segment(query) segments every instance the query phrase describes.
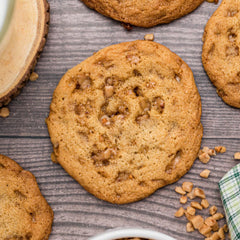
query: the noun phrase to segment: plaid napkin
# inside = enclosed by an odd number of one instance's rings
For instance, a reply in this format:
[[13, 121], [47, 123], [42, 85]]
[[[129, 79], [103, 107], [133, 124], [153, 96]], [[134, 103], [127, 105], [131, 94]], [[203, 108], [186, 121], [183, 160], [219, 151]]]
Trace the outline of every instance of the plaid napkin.
[[220, 180], [219, 185], [222, 200], [224, 208], [226, 215], [226, 219], [228, 224], [229, 230], [231, 237], [232, 240], [239, 240], [240, 238], [240, 164], [239, 164], [233, 168]]

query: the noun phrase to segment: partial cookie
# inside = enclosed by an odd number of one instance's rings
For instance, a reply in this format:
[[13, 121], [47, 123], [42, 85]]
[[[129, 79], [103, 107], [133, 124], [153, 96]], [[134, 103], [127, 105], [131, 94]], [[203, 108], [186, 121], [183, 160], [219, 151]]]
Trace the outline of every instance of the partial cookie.
[[240, 57], [239, 53], [240, 41], [240, 0], [223, 0], [221, 4], [207, 23], [203, 37], [204, 45], [203, 43], [202, 61], [205, 69], [212, 83], [216, 86], [218, 95], [228, 104], [235, 107], [240, 108]]
[[122, 22], [131, 24], [136, 26], [145, 27], [150, 27], [154, 26], [158, 24], [166, 23], [170, 22], [187, 14], [191, 12], [199, 6], [204, 0], [134, 0], [136, 1], [130, 0], [119, 1], [117, 0], [82, 0], [87, 6], [93, 9], [106, 16]]
[[110, 46], [101, 50], [72, 69], [65, 74], [54, 92], [47, 124], [54, 150], [52, 157], [53, 161], [59, 162], [68, 173], [82, 185], [85, 189], [99, 198], [110, 202], [122, 204], [139, 200], [149, 195], [159, 188], [176, 181], [190, 169], [199, 151], [202, 135], [202, 126], [200, 122], [201, 112], [201, 106], [200, 97], [195, 84], [192, 72], [182, 59], [165, 47], [157, 43], [148, 41], [135, 41]]
[[38, 240], [46, 240], [50, 234], [53, 217], [53, 212], [52, 210], [42, 195], [38, 187], [35, 177], [28, 171], [23, 170], [18, 164], [6, 156], [0, 155], [0, 199], [1, 197], [0, 206], [0, 239], [15, 239]]

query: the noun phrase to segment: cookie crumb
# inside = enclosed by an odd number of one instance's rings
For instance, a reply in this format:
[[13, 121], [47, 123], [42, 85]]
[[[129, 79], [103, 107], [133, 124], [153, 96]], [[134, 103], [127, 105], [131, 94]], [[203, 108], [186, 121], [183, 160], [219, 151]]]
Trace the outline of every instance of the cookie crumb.
[[226, 151], [226, 147], [222, 146], [216, 146], [215, 149], [216, 152], [219, 153], [225, 153]]
[[0, 109], [0, 117], [1, 117], [5, 118], [9, 116], [10, 112], [8, 108], [6, 107], [4, 107]]
[[131, 31], [133, 28], [133, 26], [131, 24], [122, 22], [121, 24], [127, 31]]
[[32, 72], [29, 79], [31, 81], [36, 81], [37, 80], [39, 76], [36, 72]]
[[58, 162], [56, 158], [56, 154], [55, 156], [54, 152], [51, 153], [51, 158], [52, 162], [57, 163], [58, 163]]
[[207, 169], [206, 169], [204, 170], [200, 173], [200, 176], [203, 178], [208, 178], [210, 174], [211, 171]]
[[144, 36], [144, 40], [149, 41], [154, 41], [154, 34], [147, 34]]
[[236, 152], [234, 155], [234, 159], [236, 160], [240, 160], [240, 152]]

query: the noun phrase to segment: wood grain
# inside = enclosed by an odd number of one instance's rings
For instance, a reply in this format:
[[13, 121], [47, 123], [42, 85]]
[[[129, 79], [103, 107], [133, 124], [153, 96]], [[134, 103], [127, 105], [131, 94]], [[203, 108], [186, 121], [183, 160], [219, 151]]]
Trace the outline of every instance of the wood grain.
[[[210, 202], [218, 207], [219, 211], [223, 211], [217, 183], [227, 171], [237, 164], [233, 159], [233, 153], [240, 150], [240, 110], [227, 106], [217, 95], [215, 89], [205, 73], [201, 63], [202, 32], [208, 19], [218, 6], [214, 4], [204, 3], [192, 14], [168, 24], [155, 27], [150, 29], [134, 28], [130, 33], [123, 29], [118, 22], [109, 19], [89, 9], [78, 0], [49, 0], [51, 9], [51, 20], [47, 43], [37, 65], [36, 71], [39, 75], [39, 79], [35, 82], [29, 82], [22, 92], [9, 106], [11, 112], [9, 117], [5, 119], [0, 119], [0, 153], [8, 156], [17, 161], [20, 165], [33, 173], [36, 177], [43, 194], [53, 208], [55, 214], [53, 230], [49, 240], [73, 240], [86, 239], [107, 229], [118, 227], [131, 226], [153, 229], [170, 235], [178, 240], [203, 239], [197, 232], [187, 234], [185, 230], [186, 221], [184, 218], [176, 219], [173, 214], [180, 207], [179, 196], [173, 191], [176, 186], [187, 180], [192, 181], [195, 185], [204, 189]], [[204, 137], [202, 145], [212, 147], [219, 145], [227, 146], [227, 152], [213, 158], [208, 165], [204, 165], [197, 160], [190, 172], [183, 177], [179, 182], [159, 190], [148, 198], [139, 202], [119, 206], [110, 204], [97, 199], [88, 193], [78, 184], [58, 165], [52, 163], [50, 159], [52, 148], [45, 123], [45, 119], [48, 114], [52, 94], [61, 77], [67, 70], [91, 55], [98, 50], [111, 44], [143, 38], [146, 33], [154, 33], [156, 41], [165, 45], [184, 59], [192, 69], [202, 100], [202, 121], [204, 128]], [[199, 173], [206, 168], [212, 171], [209, 179], [201, 179]]]

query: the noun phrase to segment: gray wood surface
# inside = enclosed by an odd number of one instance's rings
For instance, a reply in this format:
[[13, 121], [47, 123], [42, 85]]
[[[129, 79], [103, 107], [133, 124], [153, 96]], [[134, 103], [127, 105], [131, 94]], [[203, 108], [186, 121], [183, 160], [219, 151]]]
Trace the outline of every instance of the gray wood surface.
[[[210, 203], [217, 206], [221, 212], [223, 211], [218, 188], [218, 182], [225, 173], [237, 163], [233, 158], [233, 153], [240, 150], [240, 110], [230, 107], [221, 101], [205, 73], [201, 63], [202, 34], [206, 23], [208, 19], [217, 7], [217, 5], [205, 2], [193, 13], [171, 23], [148, 29], [134, 27], [132, 31], [128, 32], [117, 22], [107, 18], [87, 8], [78, 0], [49, 0], [51, 8], [51, 21], [47, 43], [35, 69], [40, 78], [35, 82], [29, 82], [22, 92], [9, 106], [11, 113], [7, 119], [0, 119], [0, 153], [9, 156], [26, 169], [31, 171], [36, 177], [42, 192], [53, 209], [55, 214], [53, 227], [50, 240], [64, 239], [63, 240], [87, 239], [91, 236], [111, 228], [127, 226], [153, 229], [170, 235], [180, 240], [193, 239], [204, 239], [201, 235], [196, 232], [190, 234], [185, 231], [186, 218], [176, 219], [174, 215], [175, 211], [180, 207], [179, 196], [173, 191], [176, 186], [187, 180], [192, 181], [195, 185], [204, 189]], [[204, 128], [204, 135], [202, 146], [213, 147], [219, 145], [227, 146], [227, 152], [213, 158], [207, 166], [197, 160], [191, 170], [179, 182], [159, 190], [145, 200], [135, 203], [118, 206], [97, 199], [88, 193], [78, 184], [58, 165], [51, 162], [50, 157], [52, 149], [45, 122], [49, 109], [52, 94], [61, 77], [67, 70], [102, 48], [112, 44], [143, 38], [146, 33], [154, 33], [156, 41], [168, 47], [186, 61], [192, 69], [202, 100], [202, 121]], [[213, 170], [208, 180], [200, 178], [199, 173], [206, 168]]]

